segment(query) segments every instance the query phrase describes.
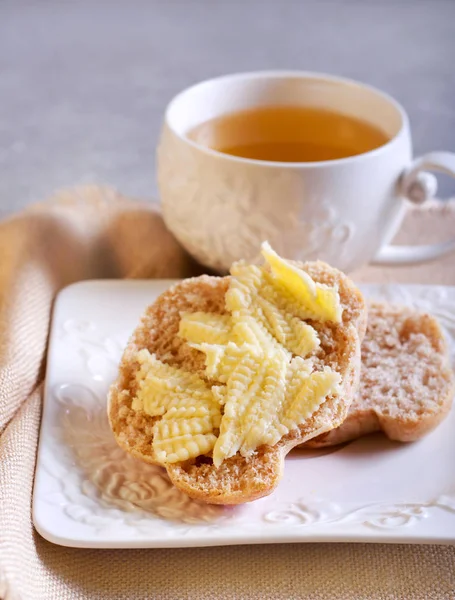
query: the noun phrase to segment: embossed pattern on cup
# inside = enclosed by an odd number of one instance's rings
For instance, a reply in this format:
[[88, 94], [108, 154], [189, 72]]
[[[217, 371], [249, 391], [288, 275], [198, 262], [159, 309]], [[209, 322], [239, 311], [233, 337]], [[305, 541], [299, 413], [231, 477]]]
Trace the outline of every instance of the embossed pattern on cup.
[[[221, 272], [227, 271], [233, 261], [243, 259], [254, 261], [258, 255], [261, 242], [268, 240], [281, 255], [296, 260], [322, 259], [343, 270], [353, 270], [373, 258], [379, 248], [390, 242], [402, 220], [406, 204], [397, 186], [401, 173], [411, 162], [411, 142], [406, 115], [393, 100], [373, 89], [350, 81], [315, 74], [279, 73], [246, 74], [224, 77], [199, 84], [177, 96], [168, 107], [158, 151], [158, 181], [164, 217], [169, 228], [188, 251], [200, 262]], [[387, 134], [389, 141], [383, 146], [360, 155], [337, 160], [306, 163], [283, 163], [233, 157], [195, 143], [187, 134], [196, 125], [216, 115], [275, 102], [316, 105], [368, 120]]]

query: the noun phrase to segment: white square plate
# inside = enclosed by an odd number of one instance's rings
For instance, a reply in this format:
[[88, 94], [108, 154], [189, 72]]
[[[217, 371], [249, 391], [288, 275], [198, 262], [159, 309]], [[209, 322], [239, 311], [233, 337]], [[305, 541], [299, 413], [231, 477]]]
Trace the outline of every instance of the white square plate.
[[[455, 543], [455, 410], [436, 430], [421, 441], [411, 444], [394, 443], [379, 435], [362, 438], [341, 448], [313, 452], [295, 451], [287, 458], [284, 476], [277, 490], [269, 497], [238, 507], [209, 506], [191, 500], [171, 485], [163, 469], [142, 463], [129, 456], [116, 445], [109, 429], [106, 412], [106, 396], [109, 385], [114, 378], [122, 349], [146, 306], [174, 282], [156, 281], [92, 281], [72, 285], [61, 292], [55, 306], [48, 359], [44, 407], [34, 493], [33, 516], [35, 526], [42, 536], [57, 544], [78, 547], [118, 548], [207, 546], [212, 545], [330, 541]], [[445, 328], [453, 357], [455, 349], [455, 287], [390, 285], [386, 286], [367, 285], [362, 288], [367, 296], [417, 306], [436, 315]]]

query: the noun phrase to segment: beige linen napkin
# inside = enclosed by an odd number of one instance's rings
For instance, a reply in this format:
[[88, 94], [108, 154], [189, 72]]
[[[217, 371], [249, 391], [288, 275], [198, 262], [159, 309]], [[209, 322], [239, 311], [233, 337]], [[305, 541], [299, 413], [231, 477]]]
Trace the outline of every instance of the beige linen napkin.
[[[455, 547], [424, 546], [341, 544], [310, 544], [163, 550], [88, 550], [64, 548], [46, 542], [33, 529], [30, 518], [31, 499], [40, 414], [44, 357], [53, 297], [61, 287], [79, 279], [106, 277], [181, 277], [196, 273], [197, 269], [167, 231], [160, 216], [152, 206], [127, 200], [109, 189], [90, 187], [60, 193], [54, 198], [0, 224], [0, 598], [29, 600], [124, 599], [180, 599], [301, 598], [328, 599], [426, 599], [455, 598]], [[444, 283], [455, 283], [454, 255], [431, 266], [381, 270], [365, 269], [358, 273], [358, 280], [395, 280]], [[444, 208], [430, 208], [424, 218], [421, 213], [411, 212], [401, 235], [401, 241], [425, 241], [426, 236], [439, 238], [455, 232], [455, 205]]]

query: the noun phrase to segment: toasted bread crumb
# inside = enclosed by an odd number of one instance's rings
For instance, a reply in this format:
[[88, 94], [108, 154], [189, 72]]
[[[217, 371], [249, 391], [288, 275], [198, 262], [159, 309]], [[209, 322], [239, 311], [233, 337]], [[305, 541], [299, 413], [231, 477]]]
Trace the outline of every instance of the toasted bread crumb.
[[454, 381], [443, 334], [438, 323], [434, 317], [411, 308], [380, 303], [372, 303], [369, 308], [369, 320], [366, 334], [362, 344], [362, 356], [361, 379], [359, 390], [352, 404], [346, 421], [338, 428], [310, 441], [307, 445], [312, 447], [327, 446], [342, 443], [374, 431], [381, 430], [392, 439], [399, 441], [414, 441], [434, 429], [446, 416], [452, 403], [454, 392]]

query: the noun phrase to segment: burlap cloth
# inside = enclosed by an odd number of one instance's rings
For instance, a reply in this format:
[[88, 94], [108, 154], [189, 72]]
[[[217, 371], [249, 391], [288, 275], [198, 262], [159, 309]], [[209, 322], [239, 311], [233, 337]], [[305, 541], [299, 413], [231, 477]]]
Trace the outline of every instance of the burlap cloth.
[[[30, 518], [31, 498], [41, 407], [41, 385], [52, 300], [59, 289], [75, 280], [104, 277], [179, 277], [195, 273], [195, 267], [166, 230], [159, 215], [152, 206], [124, 199], [111, 190], [92, 187], [66, 192], [0, 224], [0, 598], [29, 600], [104, 599], [157, 599], [310, 598], [318, 600], [341, 599], [426, 599], [455, 598], [455, 548], [446, 546], [335, 544], [307, 544], [160, 550], [85, 550], [60, 547], [43, 540], [34, 530]], [[443, 208], [430, 208], [425, 213], [410, 211], [399, 241], [423, 242], [446, 238], [455, 232], [455, 207], [453, 203]], [[357, 280], [455, 283], [455, 265], [453, 255], [431, 265], [402, 269], [365, 269], [357, 274]]]

